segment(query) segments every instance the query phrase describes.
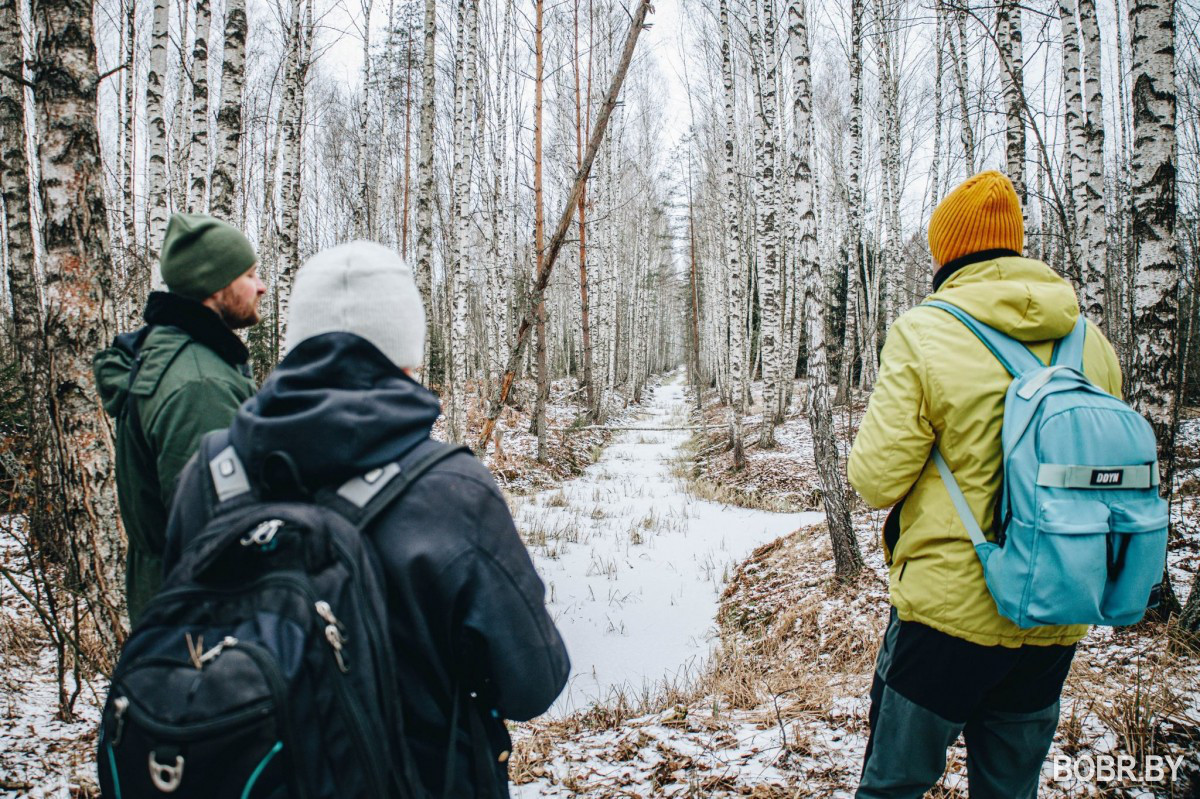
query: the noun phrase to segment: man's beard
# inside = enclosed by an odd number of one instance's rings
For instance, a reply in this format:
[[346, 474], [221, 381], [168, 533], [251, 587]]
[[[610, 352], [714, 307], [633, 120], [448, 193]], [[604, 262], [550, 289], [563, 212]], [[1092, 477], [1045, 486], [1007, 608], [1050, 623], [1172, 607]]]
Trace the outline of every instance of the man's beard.
[[227, 296], [217, 295], [217, 312], [226, 326], [232, 330], [236, 330], [251, 327], [261, 321], [261, 316], [258, 310], [258, 295], [254, 296], [248, 303], [238, 304], [236, 300]]

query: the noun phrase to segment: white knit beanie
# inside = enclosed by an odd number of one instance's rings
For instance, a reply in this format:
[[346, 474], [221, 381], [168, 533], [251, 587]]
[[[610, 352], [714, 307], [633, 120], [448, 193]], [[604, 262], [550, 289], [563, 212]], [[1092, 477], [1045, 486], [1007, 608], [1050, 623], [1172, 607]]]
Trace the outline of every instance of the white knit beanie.
[[311, 257], [297, 272], [291, 294], [285, 345], [287, 352], [304, 340], [328, 332], [353, 333], [371, 342], [399, 368], [417, 368], [422, 364], [426, 328], [425, 313], [412, 270], [398, 253], [376, 243], [358, 240], [327, 249]]

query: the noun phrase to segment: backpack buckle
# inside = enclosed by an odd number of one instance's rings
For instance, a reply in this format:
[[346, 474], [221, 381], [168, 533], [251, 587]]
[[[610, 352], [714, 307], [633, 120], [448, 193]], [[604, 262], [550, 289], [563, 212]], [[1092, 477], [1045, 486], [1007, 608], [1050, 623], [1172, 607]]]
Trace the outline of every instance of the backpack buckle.
[[164, 793], [174, 792], [180, 786], [184, 767], [184, 758], [180, 755], [175, 756], [174, 765], [167, 765], [157, 761], [155, 751], [151, 751], [148, 758], [151, 781], [156, 789]]

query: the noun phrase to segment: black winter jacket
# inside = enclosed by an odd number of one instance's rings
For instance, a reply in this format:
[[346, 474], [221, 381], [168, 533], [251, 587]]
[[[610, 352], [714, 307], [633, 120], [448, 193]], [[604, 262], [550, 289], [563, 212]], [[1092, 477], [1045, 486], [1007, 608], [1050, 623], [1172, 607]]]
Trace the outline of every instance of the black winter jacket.
[[[487, 468], [463, 452], [439, 462], [373, 523], [367, 533], [376, 545], [388, 582], [390, 622], [407, 734], [419, 774], [433, 797], [443, 795], [454, 690], [460, 691], [461, 718], [456, 727], [457, 747], [453, 764], [452, 798], [507, 796], [507, 733], [502, 719], [526, 720], [546, 711], [563, 687], [570, 669], [566, 649], [544, 605], [544, 587], [518, 534], [507, 506]], [[427, 438], [440, 409], [435, 395], [402, 373], [368, 341], [348, 333], [328, 333], [308, 339], [291, 351], [255, 396], [241, 407], [230, 429], [230, 438], [255, 485], [276, 496], [334, 485], [395, 460]], [[209, 519], [208, 467], [193, 458], [181, 476], [170, 518], [164, 568], [169, 574], [183, 548]], [[285, 452], [295, 464], [293, 475], [264, 474], [264, 463], [279, 464], [267, 454]]]

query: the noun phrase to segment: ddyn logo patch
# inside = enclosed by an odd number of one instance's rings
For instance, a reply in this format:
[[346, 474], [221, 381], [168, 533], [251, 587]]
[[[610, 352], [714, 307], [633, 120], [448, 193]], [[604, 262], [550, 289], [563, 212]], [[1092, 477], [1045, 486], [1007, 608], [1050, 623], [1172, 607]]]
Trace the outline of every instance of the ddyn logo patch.
[[1123, 470], [1099, 470], [1093, 470], [1090, 482], [1092, 486], [1118, 486], [1122, 484], [1124, 474]]

